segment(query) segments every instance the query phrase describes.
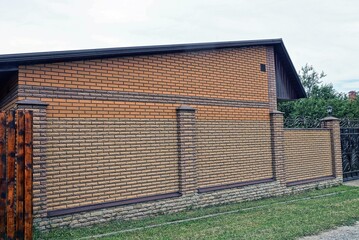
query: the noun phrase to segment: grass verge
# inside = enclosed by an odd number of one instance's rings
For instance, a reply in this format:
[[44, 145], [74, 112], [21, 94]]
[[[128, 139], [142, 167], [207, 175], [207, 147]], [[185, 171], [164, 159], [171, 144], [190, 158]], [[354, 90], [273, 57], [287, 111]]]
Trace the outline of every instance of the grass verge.
[[[359, 188], [344, 186], [311, 191], [300, 194], [224, 205], [191, 210], [174, 214], [164, 215], [133, 221], [115, 221], [104, 224], [99, 224], [91, 227], [54, 229], [46, 233], [35, 231], [34, 239], [74, 239], [115, 232], [123, 230], [142, 227], [185, 219], [200, 217], [211, 214], [248, 209], [243, 211], [169, 225], [121, 233], [103, 237], [100, 239], [294, 239], [299, 237], [314, 234], [338, 226], [352, 224], [359, 220]], [[333, 194], [321, 197], [317, 197], [324, 194]], [[315, 197], [309, 200], [303, 198]]]

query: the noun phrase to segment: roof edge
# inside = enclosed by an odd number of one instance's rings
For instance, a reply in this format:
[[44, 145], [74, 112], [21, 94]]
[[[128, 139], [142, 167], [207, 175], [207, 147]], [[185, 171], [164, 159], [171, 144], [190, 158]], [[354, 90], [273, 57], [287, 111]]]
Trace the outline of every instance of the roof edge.
[[115, 57], [146, 55], [195, 51], [219, 49], [240, 47], [263, 46], [273, 46], [280, 52], [285, 59], [289, 68], [289, 71], [300, 89], [299, 98], [306, 97], [306, 94], [297, 73], [281, 38], [275, 39], [248, 40], [242, 41], [230, 41], [214, 42], [194, 43], [163, 45], [141, 46], [130, 47], [110, 48], [89, 49], [81, 50], [58, 51], [8, 54], [0, 55], [0, 72], [10, 72], [17, 71], [18, 65], [25, 65], [47, 63], [63, 62], [83, 60], [99, 59]]
[[281, 44], [283, 43], [282, 39], [268, 39], [256, 40], [236, 41], [214, 42], [196, 43], [178, 44], [164, 45], [142, 46], [131, 47], [109, 48], [90, 49], [80, 50], [59, 51], [41, 52], [9, 54], [0, 55], [0, 67], [4, 64], [16, 67], [19, 65], [23, 65], [45, 63], [62, 62], [67, 61], [86, 60], [90, 59], [114, 57], [121, 56], [142, 55], [168, 53], [194, 51], [238, 47], [243, 47], [265, 45], [270, 45]]

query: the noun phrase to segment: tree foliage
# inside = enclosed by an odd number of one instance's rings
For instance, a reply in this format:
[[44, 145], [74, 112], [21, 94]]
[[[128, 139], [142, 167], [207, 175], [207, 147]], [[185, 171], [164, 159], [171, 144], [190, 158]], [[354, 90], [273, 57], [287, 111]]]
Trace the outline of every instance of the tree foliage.
[[306, 91], [308, 97], [306, 98], [293, 101], [280, 101], [278, 104], [278, 110], [284, 112], [284, 118], [310, 117], [311, 118], [322, 118], [327, 116], [327, 107], [332, 105], [333, 111], [333, 115], [339, 118], [346, 118], [355, 119], [359, 118], [359, 98], [352, 100], [348, 99], [346, 94], [337, 92], [334, 88], [332, 84], [322, 84], [321, 79], [327, 75], [323, 71], [319, 73], [310, 65], [307, 64], [303, 67], [302, 67], [298, 74]]
[[326, 76], [326, 75], [323, 71], [319, 74], [320, 73], [316, 72], [312, 65], [309, 65], [307, 64], [303, 67], [302, 67], [298, 74], [303, 86], [306, 91], [308, 97], [310, 97], [312, 95], [313, 89], [319, 86], [322, 82], [320, 79]]

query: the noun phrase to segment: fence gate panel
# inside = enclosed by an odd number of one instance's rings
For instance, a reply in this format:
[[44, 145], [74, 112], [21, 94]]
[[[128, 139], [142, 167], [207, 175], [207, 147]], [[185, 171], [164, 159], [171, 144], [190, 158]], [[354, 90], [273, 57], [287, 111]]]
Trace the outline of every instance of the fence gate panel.
[[1, 156], [0, 166], [0, 239], [32, 239], [32, 193], [32, 185], [33, 177], [32, 173], [33, 151], [33, 134], [32, 130], [33, 120], [33, 116], [31, 111], [19, 110], [16, 111], [12, 110], [5, 112], [0, 112], [0, 158]]
[[14, 206], [15, 174], [16, 139], [15, 136], [16, 127], [15, 126], [15, 111], [10, 111], [7, 115], [7, 134], [6, 138], [7, 148], [6, 171], [6, 175], [7, 191], [6, 195], [7, 203], [6, 209], [7, 219], [6, 218], [7, 224], [7, 237], [11, 239], [15, 239], [15, 210]]
[[4, 112], [0, 112], [0, 166], [0, 239], [5, 239], [6, 227], [6, 173], [6, 116]]
[[341, 128], [341, 146], [342, 150], [343, 172], [343, 177], [344, 181], [359, 179], [359, 128]]

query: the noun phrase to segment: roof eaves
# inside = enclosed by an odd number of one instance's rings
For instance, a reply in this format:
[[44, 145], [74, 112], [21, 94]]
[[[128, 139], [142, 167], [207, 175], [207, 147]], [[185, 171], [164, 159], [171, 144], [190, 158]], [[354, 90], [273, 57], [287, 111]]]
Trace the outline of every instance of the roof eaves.
[[131, 47], [112, 48], [94, 49], [82, 50], [60, 51], [44, 52], [32, 53], [12, 54], [0, 55], [0, 66], [4, 64], [15, 66], [22, 65], [42, 63], [48, 63], [68, 61], [84, 60], [93, 59], [125, 56], [142, 55], [179, 52], [195, 51], [215, 49], [237, 47], [242, 47], [264, 45], [273, 45], [282, 43], [282, 39], [266, 39], [264, 40], [236, 41], [226, 42], [219, 42], [197, 43], [184, 44], [162, 45], [149, 46]]
[[299, 98], [306, 98], [307, 96], [305, 90], [297, 73], [293, 63], [291, 59], [283, 42], [282, 40], [280, 44], [279, 44], [282, 51], [286, 60], [287, 64], [290, 69], [291, 74], [292, 72], [292, 77], [293, 77], [300, 91], [298, 99]]
[[40, 52], [32, 53], [10, 54], [0, 55], [0, 72], [8, 72], [17, 71], [18, 65], [24, 65], [46, 63], [62, 62], [82, 60], [100, 59], [104, 58], [130, 56], [156, 54], [171, 53], [195, 51], [218, 49], [238, 47], [263, 46], [271, 45], [279, 48], [283, 54], [287, 63], [301, 93], [299, 97], [306, 97], [305, 91], [302, 85], [287, 51], [281, 38], [277, 39], [270, 39], [256, 40], [238, 41], [216, 42], [199, 43], [179, 44], [166, 45], [144, 46], [132, 47], [110, 48], [94, 49], [78, 50], [62, 51]]

